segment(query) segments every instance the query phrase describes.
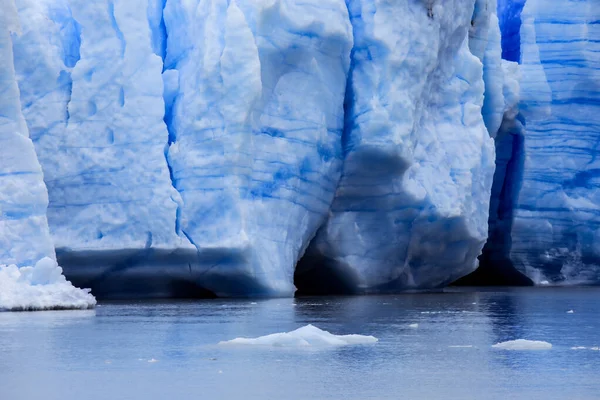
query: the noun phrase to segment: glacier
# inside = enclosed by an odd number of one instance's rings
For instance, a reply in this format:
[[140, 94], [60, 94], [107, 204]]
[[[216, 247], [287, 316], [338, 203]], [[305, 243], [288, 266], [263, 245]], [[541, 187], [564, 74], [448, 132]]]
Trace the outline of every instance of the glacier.
[[[477, 258], [486, 239], [489, 202], [494, 162], [494, 145], [483, 119], [484, 94], [483, 61], [492, 76], [494, 68], [491, 62], [500, 63], [499, 35], [490, 32], [492, 10], [482, 17], [488, 2], [458, 1], [431, 2], [430, 11], [423, 2], [403, 1], [392, 3], [384, 1], [353, 0], [348, 3], [354, 34], [352, 65], [346, 97], [346, 123], [343, 139], [344, 167], [327, 223], [321, 228], [296, 273], [299, 281], [306, 281], [316, 289], [315, 281], [336, 280], [341, 284], [335, 288], [326, 285], [322, 290], [358, 293], [371, 293], [439, 287], [473, 271], [477, 265]], [[503, 95], [495, 87], [489, 87], [490, 98]], [[497, 124], [490, 112], [490, 128], [494, 134]], [[406, 15], [406, 22], [397, 24], [397, 15]], [[497, 39], [496, 47], [488, 45], [488, 38]], [[493, 111], [493, 100], [487, 109]]]
[[2, 0], [3, 34], [0, 45], [0, 140], [5, 141], [0, 159], [0, 259], [5, 275], [17, 280], [14, 268], [33, 267], [45, 257], [58, 262], [69, 280], [101, 297], [175, 297], [292, 296], [297, 289], [302, 293], [378, 293], [440, 288], [472, 272], [493, 270], [495, 283], [590, 283], [599, 282], [596, 147], [600, 124], [598, 119], [600, 14], [593, 0], [398, 0], [260, 0]]
[[490, 241], [483, 257], [498, 269], [506, 271], [516, 270], [536, 284], [546, 281], [553, 284], [587, 284], [600, 282], [599, 213], [598, 180], [600, 168], [596, 159], [600, 134], [600, 10], [595, 1], [574, 1], [504, 0], [499, 3], [504, 58], [520, 63], [520, 87], [517, 113], [507, 117], [497, 140], [497, 167], [492, 200], [499, 210], [497, 222], [490, 220]]
[[13, 37], [20, 33], [19, 17], [13, 0], [3, 0], [0, 4], [0, 310], [34, 310], [64, 308], [89, 308], [95, 306], [96, 300], [88, 291], [75, 288], [62, 274], [62, 269], [56, 265], [54, 245], [51, 238], [46, 215], [48, 196], [41, 167], [35, 152], [21, 108], [21, 100], [13, 63], [16, 58], [13, 54]]

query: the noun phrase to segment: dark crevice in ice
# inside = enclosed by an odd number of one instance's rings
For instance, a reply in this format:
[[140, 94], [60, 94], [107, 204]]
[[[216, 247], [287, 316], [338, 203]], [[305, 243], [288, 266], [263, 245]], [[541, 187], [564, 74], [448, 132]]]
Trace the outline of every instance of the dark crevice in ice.
[[525, 156], [524, 147], [524, 141], [522, 121], [518, 121], [508, 128], [506, 120], [498, 135], [495, 139], [496, 153], [496, 165], [490, 202], [489, 223], [489, 232], [488, 239], [479, 258], [480, 266], [475, 272], [457, 281], [454, 285], [463, 285], [474, 286], [485, 285], [502, 286], [511, 285], [526, 286], [533, 285], [532, 281], [516, 269], [510, 257], [512, 242], [511, 234], [514, 215], [522, 180]]
[[520, 33], [522, 21], [521, 18], [521, 14], [527, 0], [499, 0], [497, 11], [502, 37], [502, 58], [509, 61], [520, 62], [521, 45], [520, 38]]

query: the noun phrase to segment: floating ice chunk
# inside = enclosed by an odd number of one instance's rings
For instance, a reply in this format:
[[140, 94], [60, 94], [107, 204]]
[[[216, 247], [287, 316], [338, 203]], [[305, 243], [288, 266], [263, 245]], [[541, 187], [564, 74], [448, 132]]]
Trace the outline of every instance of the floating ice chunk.
[[600, 351], [600, 347], [594, 347], [590, 348], [590, 350], [595, 351]]
[[353, 335], [335, 335], [309, 324], [296, 330], [285, 333], [277, 333], [255, 338], [238, 338], [228, 341], [222, 341], [218, 345], [254, 345], [284, 347], [308, 347], [312, 346], [316, 347], [339, 346], [374, 343], [379, 340], [373, 336]]
[[451, 348], [471, 348], [474, 346], [472, 345], [451, 345], [447, 347]]
[[544, 285], [545, 286], [550, 284], [549, 281], [545, 280], [544, 280], [540, 282], [540, 285]]
[[417, 323], [412, 323], [414, 324], [410, 324], [409, 327], [410, 328], [415, 328], [415, 329], [419, 327], [419, 324]]
[[15, 265], [5, 266], [0, 266], [0, 310], [19, 311], [26, 311], [56, 309], [86, 309], [94, 307], [96, 303], [94, 296], [86, 289], [80, 289], [73, 286], [62, 274], [62, 270], [54, 260], [46, 257], [36, 263], [34, 267], [25, 267], [19, 268]]
[[154, 363], [158, 362], [158, 360], [153, 358], [150, 359], [146, 362], [150, 363]]
[[567, 311], [567, 314], [573, 314], [574, 312], [574, 310], [571, 310]]
[[584, 346], [577, 346], [575, 347], [571, 347], [572, 350], [583, 350], [587, 348]]
[[497, 343], [491, 347], [496, 348], [506, 350], [547, 350], [552, 348], [552, 344], [544, 341], [538, 341], [522, 339], [513, 340], [504, 342]]

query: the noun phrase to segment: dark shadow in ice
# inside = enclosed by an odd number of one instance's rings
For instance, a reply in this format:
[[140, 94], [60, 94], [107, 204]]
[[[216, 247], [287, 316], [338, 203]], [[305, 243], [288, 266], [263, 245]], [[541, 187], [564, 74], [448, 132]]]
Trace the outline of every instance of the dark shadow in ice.
[[247, 255], [243, 250], [226, 248], [206, 250], [201, 252], [186, 249], [166, 250], [147, 248], [145, 249], [129, 249], [110, 251], [83, 251], [73, 252], [66, 249], [57, 249], [57, 257], [66, 277], [76, 286], [92, 289], [92, 293], [99, 299], [166, 298], [256, 297], [269, 296], [270, 292], [248, 269]]
[[479, 258], [479, 268], [471, 274], [456, 281], [453, 285], [462, 286], [533, 286], [533, 281], [521, 273], [516, 269], [510, 257], [512, 244], [512, 229], [515, 209], [518, 202], [518, 197], [522, 182], [525, 156], [522, 118], [518, 116], [516, 122], [505, 120], [495, 140], [496, 154], [496, 168], [494, 176], [490, 202], [488, 239]]
[[294, 279], [294, 284], [297, 289], [296, 296], [315, 295], [344, 295], [359, 294], [357, 287], [359, 281], [355, 271], [340, 264], [334, 261], [318, 256], [305, 255], [298, 263], [295, 270]]

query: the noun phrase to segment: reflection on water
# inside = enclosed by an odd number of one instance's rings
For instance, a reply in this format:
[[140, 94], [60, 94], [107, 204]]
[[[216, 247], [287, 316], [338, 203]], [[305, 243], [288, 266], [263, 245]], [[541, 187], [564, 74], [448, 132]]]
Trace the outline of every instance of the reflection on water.
[[[103, 303], [94, 311], [27, 313], [0, 313], [0, 399], [133, 399], [200, 398], [237, 399], [396, 399], [400, 398], [487, 399], [524, 398], [564, 399], [595, 399], [600, 392], [600, 352], [589, 349], [600, 344], [599, 289], [527, 289], [501, 291], [465, 291], [454, 289], [446, 293], [359, 297], [312, 297], [293, 299], [246, 300], [210, 300], [194, 302]], [[216, 345], [219, 341], [293, 330], [309, 323], [336, 334], [356, 333], [377, 336], [378, 344], [325, 349], [255, 348], [225, 348]], [[554, 347], [547, 351], [506, 351], [490, 348], [494, 343], [520, 338], [549, 341]]]

